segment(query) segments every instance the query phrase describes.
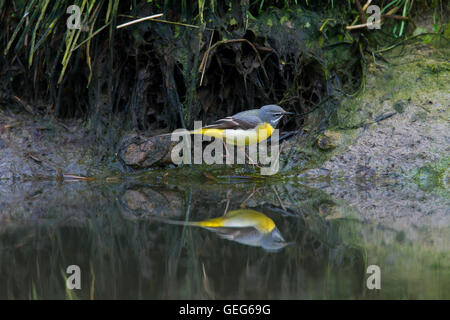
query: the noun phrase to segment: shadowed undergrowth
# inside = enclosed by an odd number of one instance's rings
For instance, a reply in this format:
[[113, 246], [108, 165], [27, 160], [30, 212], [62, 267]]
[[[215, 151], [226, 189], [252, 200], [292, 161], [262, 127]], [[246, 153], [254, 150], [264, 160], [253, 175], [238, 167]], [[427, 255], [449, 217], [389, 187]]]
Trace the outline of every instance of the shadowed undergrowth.
[[[405, 35], [410, 24], [394, 19], [385, 19], [382, 30], [372, 31], [365, 29], [346, 30], [346, 26], [361, 23], [366, 17], [358, 13], [356, 4], [351, 1], [248, 1], [153, 1], [56, 1], [52, 0], [4, 1], [0, 2], [0, 23], [4, 27], [0, 35], [1, 52], [0, 59], [0, 103], [10, 110], [24, 110], [37, 115], [63, 117], [80, 117], [86, 119], [92, 137], [101, 138], [105, 149], [110, 151], [124, 130], [150, 130], [155, 133], [180, 127], [192, 127], [194, 119], [210, 122], [214, 119], [269, 103], [278, 103], [286, 109], [303, 115], [284, 124], [286, 129], [293, 130], [308, 124], [322, 130], [335, 120], [341, 96], [359, 92], [363, 87], [366, 64], [365, 55], [376, 55], [375, 46], [391, 44], [399, 36]], [[418, 6], [437, 8], [437, 19], [442, 13], [442, 4], [419, 1], [413, 8], [408, 1], [373, 1], [382, 7], [382, 13], [392, 13], [405, 17]], [[67, 25], [73, 18], [66, 8], [76, 4], [81, 10], [80, 29], [69, 29]], [[116, 29], [121, 23], [162, 12], [162, 18]]]

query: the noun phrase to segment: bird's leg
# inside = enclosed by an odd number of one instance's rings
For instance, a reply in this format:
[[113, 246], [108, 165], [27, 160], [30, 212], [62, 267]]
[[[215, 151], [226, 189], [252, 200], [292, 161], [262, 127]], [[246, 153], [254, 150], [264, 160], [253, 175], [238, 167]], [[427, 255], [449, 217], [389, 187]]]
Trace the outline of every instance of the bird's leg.
[[257, 163], [256, 161], [255, 161], [251, 158], [250, 157], [247, 153], [245, 149], [245, 145], [243, 148], [242, 146], [242, 151], [247, 159], [248, 159], [250, 165], [251, 164], [254, 168], [256, 167], [261, 168]]
[[225, 162], [230, 168], [231, 166], [231, 164], [228, 164], [227, 161], [229, 153], [228, 149], [224, 140], [222, 140], [224, 148], [225, 148]]
[[282, 201], [278, 193], [276, 188], [274, 187], [276, 186], [272, 186], [272, 190], [273, 189], [278, 200], [280, 204], [284, 211], [288, 211], [287, 210]]
[[227, 213], [229, 207], [231, 194], [232, 192], [231, 188], [229, 191], [228, 189], [227, 195], [227, 199], [226, 206], [224, 211], [224, 215], [223, 213], [224, 217]]
[[256, 187], [253, 187], [253, 190], [249, 196], [240, 204], [240, 208], [245, 209], [246, 207], [246, 202], [254, 195], [257, 190]]

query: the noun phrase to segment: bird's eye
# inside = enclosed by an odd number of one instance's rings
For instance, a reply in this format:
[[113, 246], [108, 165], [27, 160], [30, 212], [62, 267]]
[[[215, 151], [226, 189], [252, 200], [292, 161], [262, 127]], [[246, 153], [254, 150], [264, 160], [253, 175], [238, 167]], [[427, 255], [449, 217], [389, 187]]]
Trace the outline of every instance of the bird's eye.
[[280, 112], [275, 112], [274, 114], [275, 116], [279, 116], [283, 114]]

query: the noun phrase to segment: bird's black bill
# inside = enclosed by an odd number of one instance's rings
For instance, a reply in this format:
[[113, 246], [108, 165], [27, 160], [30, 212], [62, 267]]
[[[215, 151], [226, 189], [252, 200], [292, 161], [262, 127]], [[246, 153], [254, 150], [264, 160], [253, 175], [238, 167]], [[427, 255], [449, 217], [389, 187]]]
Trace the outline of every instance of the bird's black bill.
[[290, 112], [284, 112], [283, 115], [292, 115], [296, 113]]

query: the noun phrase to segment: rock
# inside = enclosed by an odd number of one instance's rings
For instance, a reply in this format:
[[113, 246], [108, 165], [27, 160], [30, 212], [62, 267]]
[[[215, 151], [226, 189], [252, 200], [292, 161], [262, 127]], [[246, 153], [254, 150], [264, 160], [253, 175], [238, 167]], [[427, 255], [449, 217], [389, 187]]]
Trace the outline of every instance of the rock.
[[176, 142], [171, 141], [171, 135], [160, 135], [151, 137], [147, 137], [136, 134], [131, 134], [126, 136], [120, 141], [118, 155], [125, 165], [138, 169], [143, 168], [147, 168], [155, 165], [171, 163], [171, 156], [170, 158], [172, 148], [176, 145]]
[[169, 190], [153, 190], [150, 188], [143, 186], [135, 186], [125, 190], [120, 198], [123, 210], [122, 211], [123, 215], [130, 219], [135, 219], [141, 217], [159, 216], [160, 217], [178, 217], [184, 213], [184, 208], [183, 195], [184, 194]]
[[341, 140], [341, 135], [337, 132], [335, 132], [327, 130], [322, 133], [317, 140], [317, 145], [320, 149], [324, 150], [328, 150], [333, 149], [339, 145]]
[[312, 168], [314, 169], [309, 169], [297, 175], [298, 178], [318, 178], [329, 177], [330, 175], [330, 170], [323, 168]]

